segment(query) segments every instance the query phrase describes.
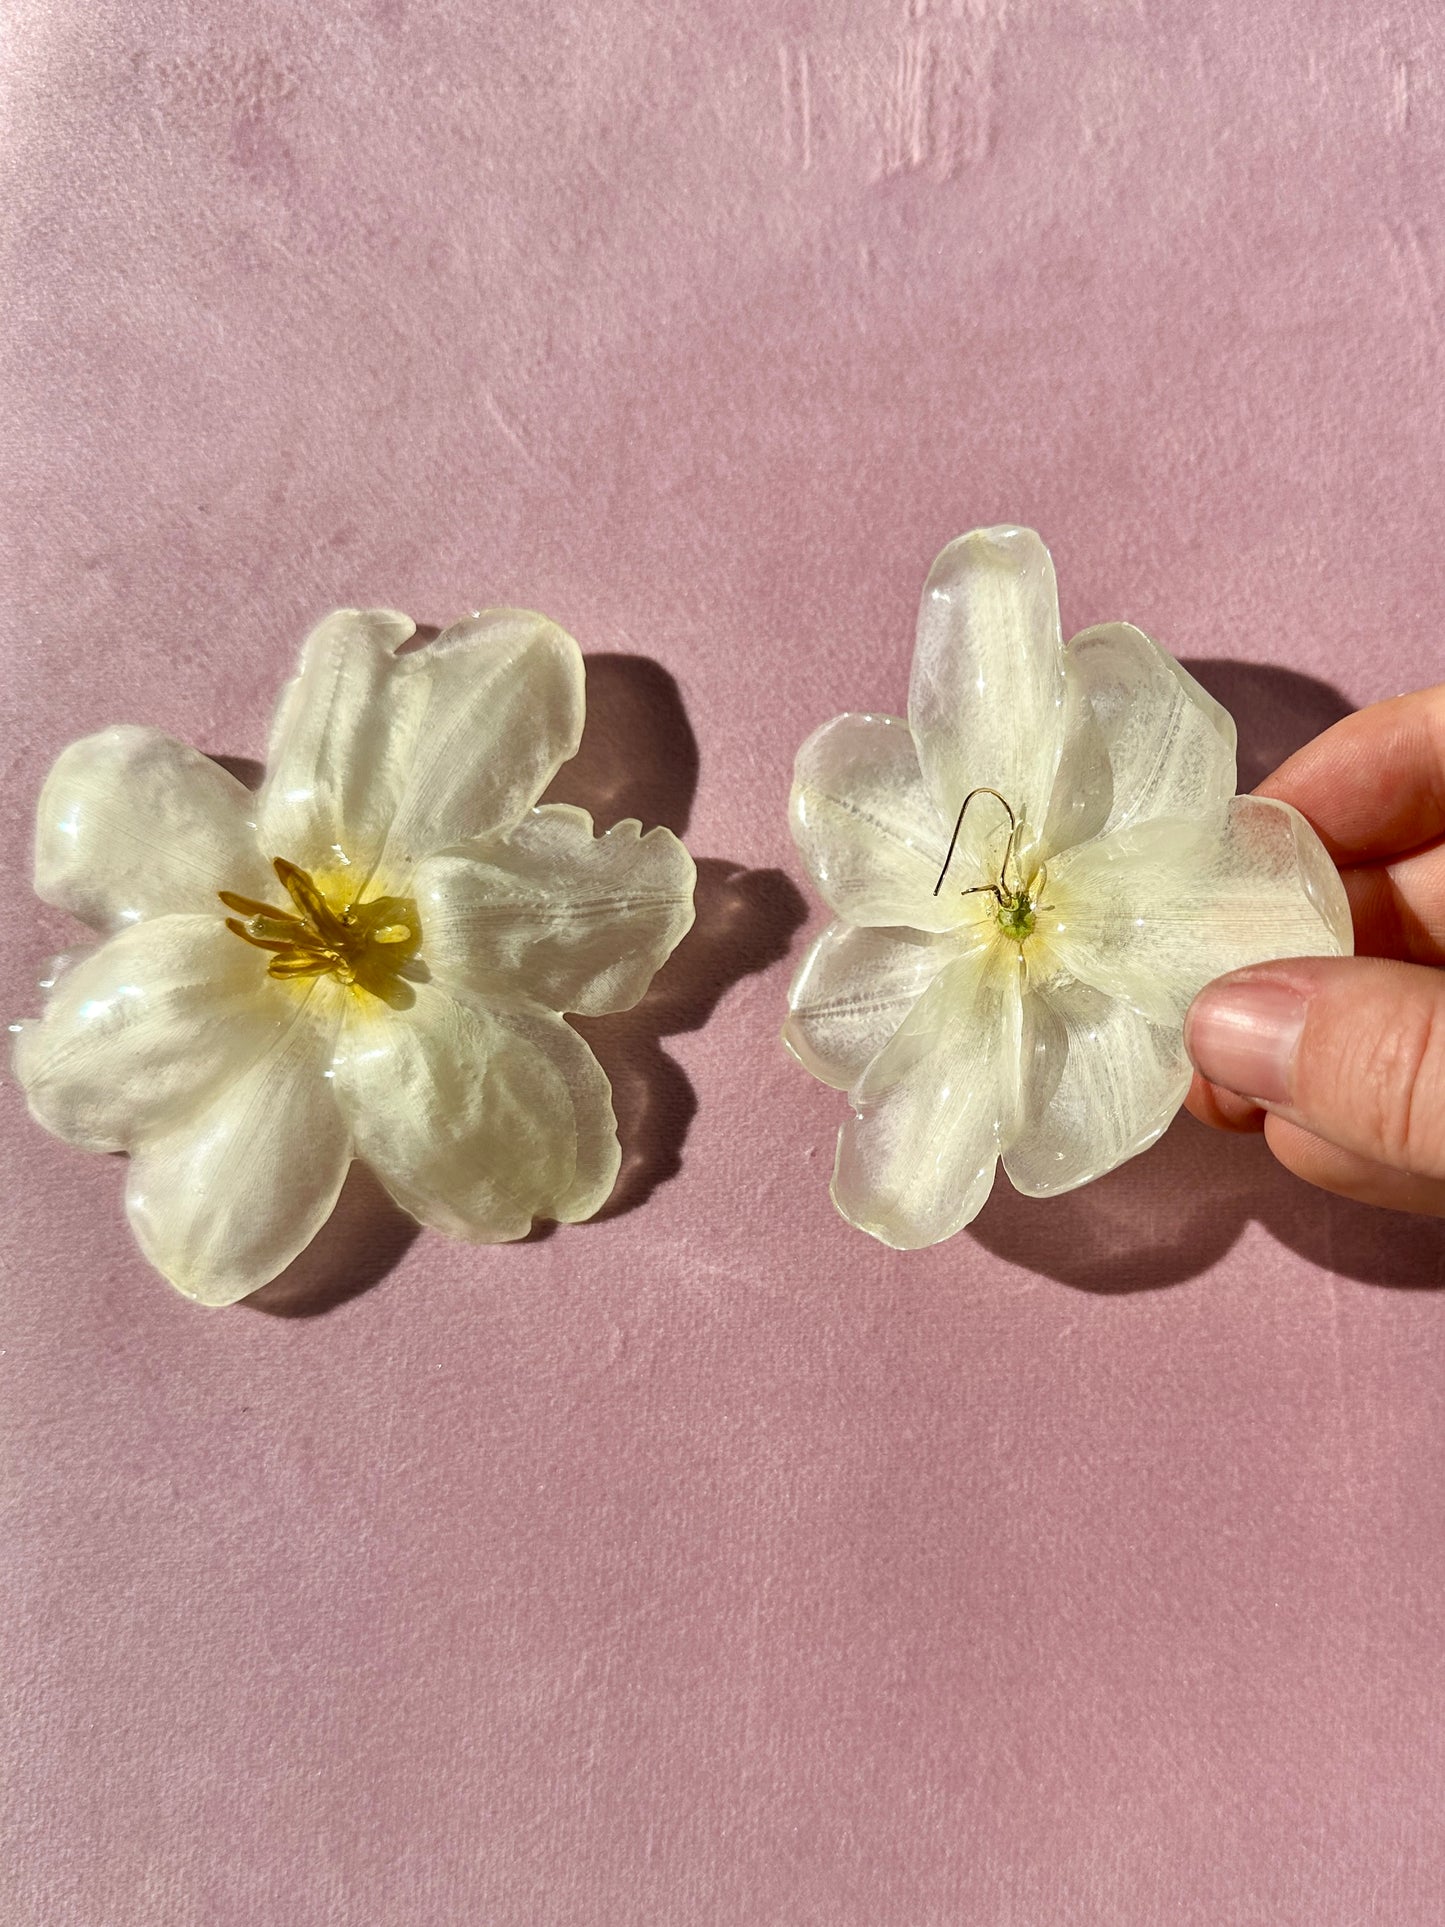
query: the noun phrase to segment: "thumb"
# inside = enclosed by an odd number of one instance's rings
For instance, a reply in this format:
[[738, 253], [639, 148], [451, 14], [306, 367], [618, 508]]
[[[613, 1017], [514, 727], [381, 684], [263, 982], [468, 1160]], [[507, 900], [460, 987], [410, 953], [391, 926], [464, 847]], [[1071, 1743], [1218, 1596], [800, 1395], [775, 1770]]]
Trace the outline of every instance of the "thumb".
[[1185, 1043], [1198, 1070], [1208, 1081], [1254, 1100], [1349, 1153], [1419, 1176], [1445, 1180], [1445, 971], [1384, 958], [1292, 959], [1237, 971], [1204, 987], [1190, 1007], [1185, 1026]]

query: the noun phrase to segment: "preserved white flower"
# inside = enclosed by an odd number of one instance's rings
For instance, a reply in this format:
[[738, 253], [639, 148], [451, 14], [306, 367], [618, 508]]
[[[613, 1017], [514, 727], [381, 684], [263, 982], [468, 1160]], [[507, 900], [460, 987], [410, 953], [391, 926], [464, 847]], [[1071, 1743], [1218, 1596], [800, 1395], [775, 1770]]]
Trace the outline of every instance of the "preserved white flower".
[[1348, 953], [1353, 933], [1342, 883], [1319, 840], [1298, 812], [1279, 802], [1235, 795], [1235, 728], [1229, 715], [1167, 654], [1128, 623], [1103, 624], [1062, 645], [1052, 561], [1034, 532], [1005, 526], [960, 536], [936, 560], [923, 593], [906, 720], [848, 713], [819, 729], [799, 750], [790, 811], [795, 842], [836, 919], [812, 945], [792, 985], [784, 1040], [813, 1075], [848, 1093], [854, 1114], [841, 1131], [831, 1191], [846, 1219], [898, 1249], [933, 1245], [968, 1224], [988, 1197], [999, 1158], [1018, 1191], [1044, 1197], [1089, 1182], [1154, 1143], [1180, 1107], [1192, 1076], [1181, 1033], [1191, 997], [1215, 975], [1280, 956]]
[[460, 621], [424, 649], [397, 655], [415, 625], [395, 611], [337, 610], [312, 632], [273, 722], [264, 786], [254, 795], [214, 761], [151, 728], [117, 727], [73, 744], [59, 756], [39, 799], [36, 892], [108, 935], [54, 984], [42, 1019], [20, 1026], [14, 1062], [35, 1117], [58, 1136], [90, 1150], [130, 1152], [125, 1208], [144, 1254], [179, 1291], [208, 1304], [227, 1304], [267, 1283], [303, 1249], [329, 1216], [353, 1156], [366, 1161], [407, 1212], [454, 1237], [489, 1243], [523, 1237], [537, 1217], [576, 1222], [597, 1212], [614, 1185], [620, 1156], [608, 1080], [587, 1045], [559, 1012], [599, 1015], [633, 1005], [693, 919], [694, 864], [673, 834], [628, 820], [596, 838], [586, 811], [536, 800], [579, 742], [585, 710], [583, 658], [569, 636], [537, 614], [494, 610]]

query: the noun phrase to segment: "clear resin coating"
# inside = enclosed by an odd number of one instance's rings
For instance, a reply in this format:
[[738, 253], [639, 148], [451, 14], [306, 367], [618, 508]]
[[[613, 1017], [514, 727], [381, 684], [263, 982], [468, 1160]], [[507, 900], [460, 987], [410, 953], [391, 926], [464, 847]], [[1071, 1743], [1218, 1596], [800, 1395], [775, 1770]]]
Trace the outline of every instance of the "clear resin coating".
[[211, 759], [152, 729], [120, 726], [70, 745], [48, 776], [37, 813], [36, 892], [106, 935], [54, 983], [42, 1019], [20, 1025], [14, 1062], [34, 1115], [54, 1133], [89, 1150], [130, 1152], [125, 1207], [144, 1254], [182, 1293], [212, 1305], [230, 1302], [262, 1286], [301, 1252], [330, 1214], [352, 1157], [364, 1159], [407, 1212], [458, 1238], [491, 1243], [523, 1237], [536, 1218], [581, 1221], [606, 1202], [620, 1163], [609, 1082], [589, 1047], [559, 1013], [598, 1015], [632, 1006], [693, 920], [694, 864], [674, 835], [627, 820], [598, 837], [585, 810], [536, 801], [581, 738], [585, 708], [583, 659], [573, 640], [539, 615], [501, 609], [462, 620], [423, 649], [398, 655], [415, 626], [397, 612], [338, 610], [315, 628], [276, 710], [263, 786], [254, 794]]
[[1227, 712], [1145, 634], [1123, 622], [1094, 627], [1063, 646], [1051, 558], [1034, 532], [1005, 526], [960, 536], [936, 560], [923, 593], [906, 720], [848, 713], [821, 727], [799, 750], [791, 803], [793, 837], [835, 919], [813, 943], [793, 982], [784, 1040], [813, 1075], [848, 1093], [853, 1114], [840, 1133], [832, 1196], [847, 1220], [898, 1249], [933, 1245], [968, 1224], [988, 1197], [999, 1159], [1020, 1192], [1047, 1197], [1097, 1178], [1155, 1141], [1176, 1113], [1191, 1082], [1181, 1029], [1190, 1000], [1209, 979], [1241, 966], [1285, 956], [1348, 953], [1353, 941], [1341, 879], [1308, 823], [1286, 804], [1236, 795], [1235, 728]]

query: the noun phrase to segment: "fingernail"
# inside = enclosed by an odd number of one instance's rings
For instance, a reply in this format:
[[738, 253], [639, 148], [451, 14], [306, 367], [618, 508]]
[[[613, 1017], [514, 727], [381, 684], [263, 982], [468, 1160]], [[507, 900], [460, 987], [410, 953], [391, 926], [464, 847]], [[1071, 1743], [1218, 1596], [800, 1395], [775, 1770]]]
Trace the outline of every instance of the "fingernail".
[[1209, 1081], [1264, 1103], [1288, 1102], [1291, 1065], [1305, 1015], [1305, 1000], [1291, 989], [1271, 981], [1206, 987], [1191, 1005], [1186, 1024], [1185, 1043], [1198, 1070]]

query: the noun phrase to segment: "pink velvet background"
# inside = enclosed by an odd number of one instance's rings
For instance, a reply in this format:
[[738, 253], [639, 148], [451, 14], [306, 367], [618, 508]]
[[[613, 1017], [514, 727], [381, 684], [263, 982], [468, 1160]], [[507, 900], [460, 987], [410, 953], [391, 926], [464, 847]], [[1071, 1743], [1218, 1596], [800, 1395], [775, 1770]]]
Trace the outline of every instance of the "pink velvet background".
[[221, 755], [257, 757], [272, 697], [309, 622], [335, 602], [387, 600], [434, 624], [488, 601], [544, 608], [593, 656], [594, 736], [556, 793], [684, 829], [703, 866], [700, 927], [639, 1015], [593, 1031], [618, 1084], [630, 1159], [614, 1214], [513, 1249], [471, 1250], [408, 1232], [363, 1182], [314, 1256], [250, 1306], [208, 1315], [150, 1275], [119, 1218], [120, 1171], [49, 1141], [4, 1088], [3, 1643], [7, 1825], [0, 1918], [45, 1927], [564, 1927], [1439, 1921], [1445, 1897], [1445, 1244], [1441, 1229], [1329, 1201], [1185, 1119], [1148, 1158], [1054, 1205], [997, 1194], [971, 1233], [927, 1254], [891, 1255], [834, 1216], [825, 1185], [842, 1102], [787, 1061], [775, 1038], [806, 915], [783, 812], [795, 744], [840, 707], [902, 707], [917, 594], [934, 551], [966, 526], [1016, 518], [1052, 543], [1068, 625], [1127, 615], [1191, 662], [1240, 715], [1248, 780], [1340, 712], [1443, 673], [1445, 25], [1425, 0], [866, 0], [494, 7], [457, 0], [12, 0], [3, 34], [4, 986], [7, 1016], [35, 1009], [37, 964], [74, 933], [28, 900], [29, 818], [46, 765], [67, 740], [117, 719], [156, 723]]

